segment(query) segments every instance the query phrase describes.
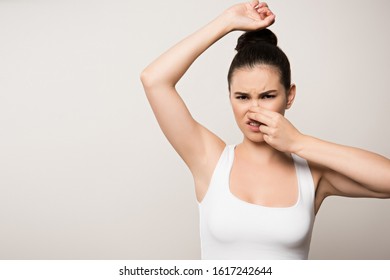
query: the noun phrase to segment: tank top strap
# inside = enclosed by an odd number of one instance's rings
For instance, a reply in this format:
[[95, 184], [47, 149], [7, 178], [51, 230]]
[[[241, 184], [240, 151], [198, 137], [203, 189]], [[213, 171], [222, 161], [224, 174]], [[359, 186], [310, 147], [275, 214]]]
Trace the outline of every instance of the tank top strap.
[[236, 145], [227, 145], [227, 150], [228, 148], [227, 154], [228, 152], [228, 157], [227, 162], [230, 167], [232, 166], [234, 158], [234, 154]]
[[230, 169], [233, 163], [234, 157], [234, 151], [235, 145], [226, 145], [220, 156], [212, 175], [206, 195], [200, 203], [200, 205], [204, 205], [208, 203], [208, 201], [214, 198], [218, 198], [226, 196], [227, 190], [228, 189], [224, 189], [229, 186]]
[[309, 206], [313, 206], [313, 203], [315, 194], [315, 190], [313, 178], [307, 161], [304, 159], [294, 154], [292, 154], [292, 158], [293, 158], [296, 170], [298, 181], [301, 201], [300, 202], [305, 204]]

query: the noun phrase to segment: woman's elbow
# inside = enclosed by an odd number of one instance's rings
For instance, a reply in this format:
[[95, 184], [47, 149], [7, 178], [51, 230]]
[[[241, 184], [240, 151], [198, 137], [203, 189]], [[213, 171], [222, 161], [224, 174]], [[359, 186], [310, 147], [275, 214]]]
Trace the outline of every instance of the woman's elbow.
[[154, 80], [153, 76], [148, 69], [149, 68], [145, 68], [141, 73], [140, 75], [140, 79], [145, 89], [148, 88], [152, 87], [155, 82], [154, 83], [155, 78]]

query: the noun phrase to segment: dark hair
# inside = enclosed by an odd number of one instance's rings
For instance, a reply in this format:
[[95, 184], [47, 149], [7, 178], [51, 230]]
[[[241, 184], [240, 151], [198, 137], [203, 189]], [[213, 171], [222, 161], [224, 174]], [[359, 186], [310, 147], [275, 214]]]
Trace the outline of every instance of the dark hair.
[[243, 33], [238, 39], [236, 48], [237, 52], [230, 66], [228, 74], [228, 84], [230, 90], [230, 85], [233, 74], [236, 69], [248, 67], [248, 68], [252, 68], [258, 65], [267, 65], [276, 67], [280, 75], [280, 81], [287, 91], [289, 90], [291, 83], [291, 73], [289, 60], [285, 54], [277, 45], [277, 37], [270, 29], [263, 29], [262, 30], [250, 31]]

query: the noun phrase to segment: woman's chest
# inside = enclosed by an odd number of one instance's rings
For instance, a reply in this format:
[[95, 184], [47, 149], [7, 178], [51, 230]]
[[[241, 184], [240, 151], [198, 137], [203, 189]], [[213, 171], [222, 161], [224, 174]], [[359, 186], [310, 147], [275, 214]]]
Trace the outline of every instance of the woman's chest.
[[245, 162], [237, 160], [234, 163], [231, 169], [229, 181], [229, 190], [233, 195], [239, 199], [252, 204], [260, 205], [270, 207], [289, 207], [294, 205], [297, 203], [299, 194], [299, 184], [294, 164], [277, 165], [269, 166], [263, 166], [245, 163]]

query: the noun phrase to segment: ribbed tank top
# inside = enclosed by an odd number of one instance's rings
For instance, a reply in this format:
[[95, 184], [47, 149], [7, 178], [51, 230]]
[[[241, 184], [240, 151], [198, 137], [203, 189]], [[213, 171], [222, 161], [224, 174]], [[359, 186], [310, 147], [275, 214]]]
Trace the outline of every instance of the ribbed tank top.
[[201, 259], [268, 259], [272, 260], [281, 259], [308, 259], [312, 230], [315, 216], [314, 211], [314, 200], [315, 192], [313, 180], [307, 161], [293, 154], [292, 155], [298, 180], [298, 200], [292, 207], [267, 207], [243, 201], [231, 193], [229, 185], [230, 174], [233, 163], [235, 145], [225, 146], [213, 174], [209, 187], [205, 196], [199, 204], [200, 218]]

